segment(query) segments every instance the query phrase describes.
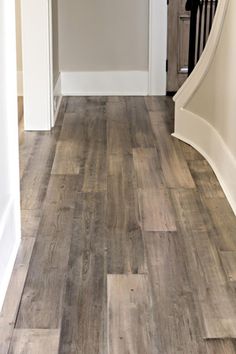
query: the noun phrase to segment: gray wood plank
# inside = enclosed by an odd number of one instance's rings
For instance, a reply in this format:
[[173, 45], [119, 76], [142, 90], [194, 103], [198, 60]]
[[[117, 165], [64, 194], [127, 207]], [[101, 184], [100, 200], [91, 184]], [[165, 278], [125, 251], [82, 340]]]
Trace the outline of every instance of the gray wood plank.
[[212, 219], [215, 229], [215, 240], [217, 247], [220, 251], [236, 251], [236, 219], [234, 214], [226, 198], [215, 198], [209, 199], [205, 198], [203, 201], [206, 206], [209, 213]]
[[109, 97], [107, 103], [106, 107], [107, 127], [107, 150], [109, 154], [119, 154], [121, 155], [132, 154], [131, 139], [129, 128], [128, 113], [127, 114], [126, 102], [124, 97]]
[[28, 269], [33, 247], [36, 239], [28, 237], [29, 238], [23, 238], [20, 245], [17, 256], [8, 288], [2, 310], [0, 316], [0, 353], [4, 354], [8, 352], [16, 318], [21, 297], [23, 290]]
[[188, 162], [188, 165], [196, 185], [199, 191], [204, 197], [209, 198], [213, 198], [217, 197], [221, 198], [225, 198], [224, 192], [223, 191], [212, 169], [206, 160], [196, 160]]
[[184, 156], [185, 160], [187, 161], [200, 160], [204, 160], [204, 157], [194, 148], [190, 145], [179, 140], [178, 143], [179, 144]]
[[75, 113], [73, 114], [65, 114], [60, 136], [59, 141], [57, 145], [55, 156], [52, 168], [52, 174], [65, 175], [78, 175], [80, 170], [80, 161], [84, 153], [84, 142], [86, 138], [86, 132], [83, 120], [83, 116]]
[[21, 180], [21, 207], [23, 210], [32, 209], [41, 209], [46, 193], [48, 183], [50, 176], [52, 166], [55, 152], [56, 144], [59, 132], [59, 128], [54, 132], [50, 133], [46, 132], [41, 132], [37, 134], [37, 138], [33, 142], [33, 147], [22, 177]]
[[207, 354], [235, 354], [236, 352], [236, 344], [235, 340], [227, 339], [219, 340], [215, 339], [217, 340], [208, 340], [206, 341], [207, 347]]
[[223, 251], [225, 252], [220, 252], [220, 256], [222, 263], [222, 265], [226, 274], [228, 280], [230, 285], [236, 287], [236, 251]]
[[126, 101], [128, 118], [130, 129], [132, 148], [143, 147], [155, 147], [155, 141], [149, 118], [148, 112], [144, 102], [144, 97], [126, 97]]
[[64, 299], [64, 308], [62, 322], [61, 340], [59, 353], [68, 354], [66, 353], [74, 354], [81, 353], [88, 354], [93, 353], [106, 354], [106, 283], [106, 259], [105, 261], [106, 245], [105, 212], [105, 193], [80, 193], [78, 199], [74, 221], [73, 234], [70, 251], [67, 273], [66, 289]]
[[143, 242], [140, 224], [139, 208], [135, 181], [132, 155], [109, 155], [108, 160], [107, 213], [107, 218], [108, 238], [107, 242], [108, 252], [108, 273], [114, 273], [118, 274], [127, 273], [142, 273], [146, 270]]
[[82, 192], [101, 192], [106, 190], [107, 182], [107, 161], [106, 157], [107, 151], [107, 134], [106, 123], [107, 125], [105, 114], [103, 107], [98, 107], [95, 111], [91, 111], [91, 113], [86, 116], [86, 120], [88, 121], [86, 130], [87, 134], [87, 142], [84, 153], [84, 158], [81, 164], [82, 184]]
[[236, 338], [236, 300], [233, 289], [228, 286], [227, 282], [220, 260], [215, 244], [211, 240], [208, 233], [209, 224], [206, 227], [202, 213], [204, 208], [196, 191], [188, 190], [173, 190], [172, 195], [177, 216], [179, 231], [183, 238], [187, 251], [189, 276], [192, 281], [192, 285], [195, 291], [198, 306], [203, 322], [204, 327], [203, 336], [208, 339], [212, 338]]
[[176, 226], [175, 215], [168, 190], [163, 188], [143, 188], [138, 191], [140, 211], [141, 212], [142, 230], [145, 231], [176, 231]]
[[138, 148], [133, 150], [133, 155], [134, 165], [137, 182], [137, 188], [160, 188], [164, 186], [164, 179], [162, 171], [159, 157], [155, 148]]
[[150, 112], [150, 117], [152, 126], [156, 139], [156, 144], [161, 160], [161, 165], [167, 186], [171, 188], [195, 188], [195, 184], [189, 170], [186, 160], [185, 160], [181, 150], [178, 145], [173, 142], [175, 138], [171, 137], [171, 136], [166, 123], [164, 122], [160, 122], [157, 124], [155, 119], [156, 113]]
[[157, 328], [157, 335], [158, 353], [177, 354], [175, 353], [202, 354], [206, 354], [206, 345], [201, 335], [200, 324], [197, 317], [192, 288], [188, 278], [186, 254], [181, 235], [175, 232], [144, 232], [144, 241], [147, 254], [148, 272], [151, 286], [151, 290], [153, 302], [153, 309], [154, 317]]
[[71, 239], [72, 233], [72, 223], [75, 204], [77, 197], [76, 191], [77, 187], [77, 178], [74, 176], [52, 176], [49, 184], [48, 191], [44, 205], [43, 213], [38, 232], [38, 236], [35, 244], [28, 274], [21, 302], [16, 325], [19, 328], [44, 328], [53, 329], [59, 326], [61, 319], [61, 312], [63, 292]]
[[57, 354], [58, 352], [59, 339], [60, 331], [59, 329], [52, 330], [42, 329], [15, 329], [13, 335], [11, 347], [8, 354], [43, 354], [48, 353], [53, 354]]
[[149, 289], [149, 284], [147, 275], [133, 275], [108, 275], [108, 353], [117, 354], [130, 353], [134, 354], [153, 353], [158, 353], [156, 343], [155, 332], [155, 328], [152, 315], [152, 302]]
[[34, 237], [36, 238], [40, 222], [42, 214], [42, 210], [35, 209], [32, 210], [21, 210], [21, 227], [22, 237]]

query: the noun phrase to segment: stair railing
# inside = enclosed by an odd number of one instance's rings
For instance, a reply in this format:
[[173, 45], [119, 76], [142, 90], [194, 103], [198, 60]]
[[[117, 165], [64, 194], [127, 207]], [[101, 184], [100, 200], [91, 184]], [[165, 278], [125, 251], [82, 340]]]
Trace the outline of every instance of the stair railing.
[[205, 47], [212, 26], [213, 20], [218, 4], [218, 0], [187, 0], [186, 5], [186, 10], [190, 12], [190, 25], [189, 48], [188, 75], [192, 72], [200, 57]]

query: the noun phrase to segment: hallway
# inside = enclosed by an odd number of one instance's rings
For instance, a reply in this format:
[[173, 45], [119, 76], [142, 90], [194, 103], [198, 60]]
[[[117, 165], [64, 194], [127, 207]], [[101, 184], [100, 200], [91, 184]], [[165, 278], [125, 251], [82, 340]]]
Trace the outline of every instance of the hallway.
[[236, 219], [212, 170], [202, 156], [189, 146], [170, 136], [173, 129], [173, 103], [170, 97], [68, 97], [63, 100], [58, 120], [52, 133], [35, 132], [25, 133], [24, 143], [21, 147], [21, 195], [23, 240], [0, 321], [0, 354], [40, 353], [61, 354], [229, 354], [236, 353], [236, 280]]

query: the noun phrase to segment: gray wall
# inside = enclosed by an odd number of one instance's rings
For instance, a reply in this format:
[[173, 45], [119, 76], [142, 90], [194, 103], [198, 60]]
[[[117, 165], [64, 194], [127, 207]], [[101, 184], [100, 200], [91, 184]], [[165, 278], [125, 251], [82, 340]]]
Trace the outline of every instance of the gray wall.
[[58, 41], [59, 41], [58, 35], [59, 37], [58, 18], [58, 0], [52, 0], [52, 16], [53, 36], [53, 79], [54, 87], [56, 83], [59, 76], [59, 45]]
[[59, 0], [59, 43], [60, 71], [105, 71], [148, 70], [148, 0]]

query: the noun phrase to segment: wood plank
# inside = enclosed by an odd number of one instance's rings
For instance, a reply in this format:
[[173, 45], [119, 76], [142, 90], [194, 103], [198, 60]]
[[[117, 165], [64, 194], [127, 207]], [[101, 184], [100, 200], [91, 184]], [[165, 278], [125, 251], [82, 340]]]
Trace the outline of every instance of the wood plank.
[[36, 238], [40, 222], [42, 214], [42, 210], [32, 209], [34, 210], [21, 210], [21, 227], [22, 237], [32, 237]]
[[132, 153], [131, 140], [128, 117], [126, 106], [126, 102], [124, 97], [109, 97], [107, 103], [106, 107], [107, 127], [107, 150], [109, 154], [115, 154], [124, 155]]
[[133, 150], [133, 156], [135, 172], [136, 173], [137, 185], [138, 188], [159, 188], [164, 186], [164, 179], [163, 174], [161, 168], [160, 159], [155, 148], [138, 148]]
[[8, 353], [9, 348], [16, 318], [21, 297], [23, 290], [28, 269], [33, 247], [36, 239], [28, 237], [29, 238], [23, 238], [20, 245], [12, 274], [6, 295], [2, 310], [0, 316], [0, 353]]
[[228, 251], [224, 252], [220, 252], [220, 256], [224, 270], [225, 272], [230, 285], [236, 287], [236, 251]]
[[56, 127], [61, 127], [63, 124], [64, 118], [64, 114], [65, 114], [68, 102], [68, 98], [66, 97], [62, 97], [62, 98], [58, 114], [55, 124]]
[[58, 353], [58, 349], [60, 330], [58, 329], [53, 330], [41, 329], [15, 329], [13, 335], [12, 342], [9, 354], [46, 354], [44, 353], [56, 354]]
[[143, 97], [126, 97], [126, 101], [128, 118], [130, 129], [132, 148], [144, 147], [155, 147], [153, 131], [152, 130], [148, 113]]
[[133, 275], [108, 275], [108, 353], [117, 354], [136, 353], [134, 354], [153, 353], [157, 353], [157, 349], [155, 341], [155, 329], [152, 314], [152, 302], [149, 289], [148, 277], [145, 275]]
[[143, 99], [145, 99], [145, 103], [149, 113], [153, 113], [152, 116], [153, 122], [156, 124], [163, 123], [167, 126], [169, 134], [173, 133], [174, 129], [174, 103], [172, 97], [164, 96], [159, 97], [155, 96], [147, 96]]
[[139, 203], [141, 215], [142, 225], [142, 231], [176, 231], [175, 213], [171, 203], [169, 192], [167, 189], [161, 188], [148, 188], [146, 189], [139, 189], [138, 193], [139, 197]]
[[236, 251], [236, 219], [234, 214], [226, 198], [215, 198], [209, 199], [205, 198], [203, 201], [206, 206], [209, 213], [213, 222], [215, 229], [215, 240], [217, 247], [220, 251]]
[[59, 354], [73, 354], [82, 353], [86, 354], [95, 353], [106, 354], [106, 308], [105, 304], [106, 298], [106, 286], [105, 251], [106, 241], [105, 218], [105, 193], [80, 193], [77, 204], [75, 217], [73, 234], [70, 251], [67, 275], [66, 289], [64, 299], [64, 308], [62, 324], [60, 350]]
[[108, 238], [107, 242], [108, 252], [108, 272], [112, 274], [115, 273], [121, 274], [126, 273], [142, 273], [146, 270], [143, 242], [140, 224], [139, 210], [137, 194], [134, 175], [134, 171], [132, 155], [118, 156], [120, 155], [110, 155], [108, 158], [108, 174], [107, 207], [107, 218]]
[[95, 106], [98, 108], [92, 110], [90, 106], [89, 112], [86, 106], [80, 107], [80, 113], [69, 114], [65, 114], [65, 116], [59, 141], [57, 145], [56, 153], [52, 170], [52, 174], [73, 175], [80, 175], [79, 180], [81, 185], [80, 189], [85, 192], [100, 191], [106, 190], [106, 119], [104, 109], [101, 103], [101, 106]]
[[206, 160], [196, 160], [194, 161], [190, 161], [188, 164], [189, 168], [194, 180], [197, 187], [199, 191], [204, 197], [209, 198], [213, 198], [217, 197], [221, 198], [225, 198], [224, 192], [223, 191], [212, 169]]
[[196, 315], [196, 309], [194, 301], [192, 288], [188, 278], [186, 254], [181, 235], [175, 232], [164, 232], [160, 233], [154, 232], [144, 232], [144, 239], [147, 255], [148, 268], [153, 304], [153, 310], [155, 322], [157, 326], [157, 333], [158, 353], [177, 354], [175, 353], [202, 354], [206, 354], [206, 345], [201, 337], [200, 324]]
[[204, 157], [194, 148], [190, 145], [180, 140], [174, 140], [179, 142], [177, 143], [179, 144], [184, 156], [185, 160], [187, 161], [200, 160], [204, 160]]
[[87, 132], [88, 136], [87, 143], [84, 154], [85, 157], [81, 165], [82, 183], [82, 192], [98, 192], [105, 191], [107, 186], [107, 161], [106, 157], [107, 151], [107, 140], [106, 121], [105, 114], [103, 108], [99, 106], [99, 108], [95, 111], [91, 111], [91, 118], [88, 113], [86, 119], [91, 121], [88, 123]]
[[174, 139], [176, 138], [171, 137], [170, 133], [167, 126], [165, 122], [156, 124], [155, 115], [157, 114], [151, 112], [150, 117], [153, 130], [156, 138], [156, 142], [157, 148], [160, 154], [161, 161], [161, 165], [167, 186], [171, 188], [195, 188], [195, 184], [189, 170], [186, 160], [185, 160], [181, 150], [177, 144], [174, 144]]
[[215, 339], [217, 340], [210, 340], [206, 341], [207, 347], [207, 354], [235, 354], [236, 352], [236, 344], [235, 340], [229, 340], [225, 339], [223, 340], [219, 340]]
[[52, 174], [65, 175], [78, 175], [80, 170], [80, 162], [84, 154], [84, 142], [86, 138], [86, 130], [83, 121], [83, 116], [76, 114], [65, 114], [60, 136], [59, 141], [57, 145], [55, 156], [52, 168]]
[[220, 260], [215, 244], [211, 240], [208, 232], [209, 226], [205, 225], [203, 214], [204, 208], [196, 191], [188, 190], [173, 190], [172, 195], [177, 217], [179, 231], [183, 238], [187, 250], [189, 277], [191, 279], [199, 309], [203, 321], [204, 329], [203, 336], [208, 339], [219, 338], [236, 338], [236, 301], [233, 289], [228, 286], [227, 282]]
[[33, 148], [29, 157], [27, 165], [24, 170], [24, 173], [21, 179], [21, 208], [24, 210], [31, 209], [41, 209], [46, 194], [48, 182], [49, 180], [54, 157], [57, 139], [58, 138], [59, 130], [55, 128], [55, 132], [50, 133], [48, 132], [42, 132], [38, 133], [36, 139], [33, 140]]
[[77, 198], [76, 190], [77, 186], [77, 178], [74, 176], [52, 176], [49, 184], [47, 196], [45, 201], [43, 213], [39, 228], [38, 235], [33, 252], [32, 258], [23, 294], [16, 324], [17, 328], [44, 328], [53, 329], [59, 326], [61, 319], [61, 311], [64, 285], [72, 233], [72, 223], [74, 212], [75, 203]]

